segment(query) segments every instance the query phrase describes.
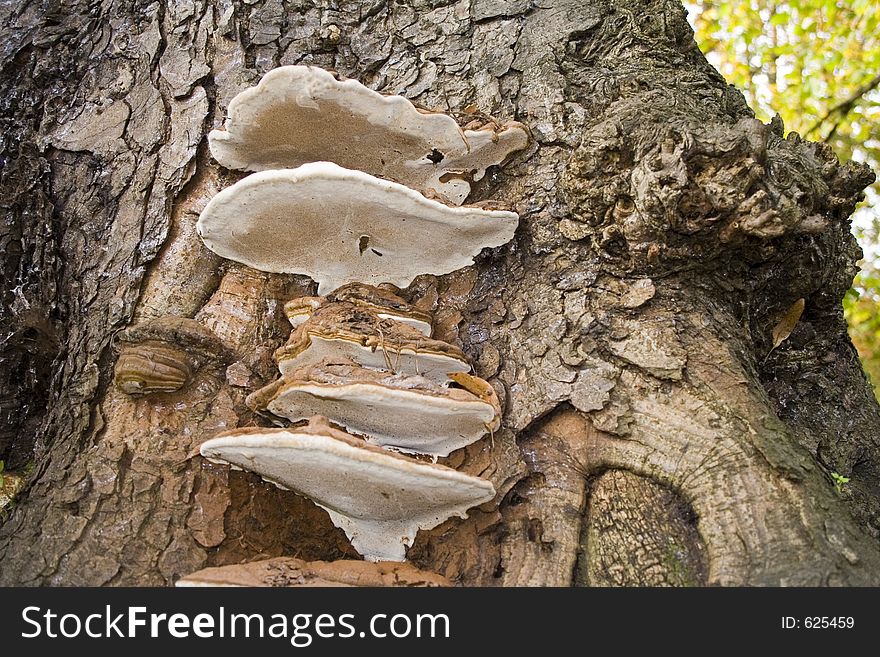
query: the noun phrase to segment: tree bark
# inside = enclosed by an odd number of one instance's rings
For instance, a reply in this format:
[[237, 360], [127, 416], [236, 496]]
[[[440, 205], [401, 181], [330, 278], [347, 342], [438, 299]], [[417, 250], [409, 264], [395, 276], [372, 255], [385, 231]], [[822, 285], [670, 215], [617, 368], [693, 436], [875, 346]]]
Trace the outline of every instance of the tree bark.
[[[461, 117], [468, 106], [528, 125], [533, 144], [474, 186], [470, 200], [497, 199], [512, 203], [522, 218], [514, 243], [481, 255], [476, 265], [444, 277], [422, 276], [403, 294], [435, 315], [438, 338], [459, 343], [505, 402], [503, 430], [445, 459], [452, 466], [491, 479], [499, 493], [496, 500], [418, 537], [409, 558], [464, 585], [852, 585], [880, 583], [880, 413], [847, 335], [840, 304], [859, 256], [847, 219], [874, 175], [858, 164], [841, 165], [827, 147], [787, 136], [778, 120], [764, 126], [700, 54], [680, 3], [670, 0], [448, 0], [130, 3], [76, 0], [68, 3], [6, 3], [0, 37], [0, 101], [3, 105], [2, 348], [0, 455], [14, 469], [35, 462], [28, 486], [0, 528], [0, 585], [165, 585], [200, 567], [282, 555], [311, 559], [357, 557], [343, 535], [310, 501], [192, 456], [199, 443], [223, 428], [260, 424], [243, 403], [246, 394], [277, 376], [271, 353], [290, 332], [280, 308], [286, 299], [315, 292], [308, 278], [262, 274], [219, 259], [201, 245], [193, 226], [211, 195], [240, 178], [211, 162], [204, 135], [222, 122], [230, 99], [278, 64], [315, 64]], [[113, 388], [114, 336], [128, 325], [166, 316], [193, 318], [219, 335], [224, 347], [181, 391], [135, 399]], [[798, 298], [806, 309], [786, 339], [773, 349], [775, 327]], [[838, 494], [830, 473], [851, 477]]]

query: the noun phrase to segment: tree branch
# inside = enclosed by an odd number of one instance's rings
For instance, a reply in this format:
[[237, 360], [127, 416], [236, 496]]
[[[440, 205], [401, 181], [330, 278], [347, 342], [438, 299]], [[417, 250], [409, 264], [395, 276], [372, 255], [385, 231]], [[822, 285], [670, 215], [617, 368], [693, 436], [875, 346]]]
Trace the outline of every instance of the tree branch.
[[[806, 131], [803, 137], [808, 137], [813, 133], [826, 121], [832, 116], [837, 113], [841, 113], [841, 119], [846, 116], [860, 99], [869, 92], [880, 85], [880, 73], [864, 85], [856, 90], [851, 96], [831, 108]], [[829, 136], [829, 139], [836, 131], [837, 125]]]

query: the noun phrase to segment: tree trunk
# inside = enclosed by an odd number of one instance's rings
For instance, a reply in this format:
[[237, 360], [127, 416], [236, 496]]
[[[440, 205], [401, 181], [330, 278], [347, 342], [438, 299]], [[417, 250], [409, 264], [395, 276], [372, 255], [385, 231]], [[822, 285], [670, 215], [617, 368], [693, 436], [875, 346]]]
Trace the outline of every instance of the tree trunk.
[[[450, 465], [493, 480], [497, 500], [419, 536], [409, 555], [415, 564], [467, 585], [848, 585], [880, 583], [880, 414], [846, 333], [840, 303], [859, 255], [847, 219], [873, 174], [857, 164], [840, 165], [827, 147], [784, 136], [778, 120], [763, 126], [699, 52], [680, 3], [670, 0], [406, 0], [363, 2], [342, 0], [140, 3], [74, 0], [68, 3], [4, 3], [0, 55], [3, 114], [2, 349], [0, 456], [13, 471], [35, 461], [29, 484], [0, 529], [0, 584], [165, 585], [200, 567], [289, 554], [312, 560], [357, 556], [343, 535], [310, 501], [192, 456], [199, 443], [220, 429], [261, 423], [242, 403], [246, 394], [277, 376], [271, 353], [289, 333], [281, 302], [314, 290], [306, 278], [263, 274], [220, 260], [201, 245], [193, 226], [209, 197], [238, 178], [211, 162], [204, 135], [222, 122], [230, 99], [275, 66], [309, 62], [457, 115], [470, 104], [499, 118], [520, 120], [532, 130], [532, 146], [475, 186], [470, 200], [497, 199], [512, 203], [522, 218], [515, 242], [479, 257], [476, 265], [444, 277], [422, 276], [403, 294], [435, 312], [438, 338], [457, 342], [504, 397], [504, 427], [494, 435], [444, 459]], [[113, 388], [114, 335], [128, 325], [161, 315], [194, 318], [217, 333], [233, 356], [201, 368], [180, 392], [134, 399]], [[791, 330], [789, 308], [804, 298], [805, 311]], [[838, 493], [831, 472], [851, 478]]]

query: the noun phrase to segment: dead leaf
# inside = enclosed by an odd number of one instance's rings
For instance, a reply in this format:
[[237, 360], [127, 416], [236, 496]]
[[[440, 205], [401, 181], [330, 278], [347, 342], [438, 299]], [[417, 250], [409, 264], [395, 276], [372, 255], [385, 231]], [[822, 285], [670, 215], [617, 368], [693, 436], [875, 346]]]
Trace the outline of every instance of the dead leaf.
[[777, 347], [790, 336], [802, 315], [805, 307], [805, 298], [798, 298], [788, 309], [782, 318], [776, 325], [773, 330], [772, 336], [773, 340], [771, 351]]

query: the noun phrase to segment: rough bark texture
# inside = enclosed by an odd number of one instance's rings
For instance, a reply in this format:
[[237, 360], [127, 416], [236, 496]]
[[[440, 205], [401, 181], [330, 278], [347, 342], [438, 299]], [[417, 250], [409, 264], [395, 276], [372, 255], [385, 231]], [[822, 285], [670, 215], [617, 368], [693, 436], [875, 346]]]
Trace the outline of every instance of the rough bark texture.
[[[438, 337], [458, 343], [501, 394], [506, 407], [502, 431], [445, 459], [445, 463], [491, 479], [500, 493], [495, 501], [419, 536], [409, 555], [416, 565], [464, 585], [791, 584], [880, 584], [880, 415], [846, 334], [839, 304], [858, 254], [846, 221], [872, 173], [856, 165], [840, 166], [829, 150], [761, 124], [698, 52], [680, 4], [669, 0], [450, 0], [129, 3], [81, 2], [5, 3], [0, 11], [0, 101], [2, 108], [2, 345], [0, 453], [14, 468], [36, 462], [28, 487], [0, 529], [0, 584], [165, 584], [202, 567], [282, 555], [328, 560], [356, 555], [322, 510], [297, 496], [192, 457], [194, 447], [218, 429], [260, 423], [244, 406], [245, 395], [276, 376], [271, 351], [287, 337], [282, 302], [314, 290], [305, 278], [265, 275], [221, 261], [203, 248], [193, 230], [197, 214], [212, 195], [238, 178], [212, 163], [205, 147], [207, 129], [221, 124], [230, 99], [276, 65], [310, 62], [459, 116], [466, 106], [527, 124], [532, 146], [477, 184], [470, 199], [503, 199], [521, 213], [516, 241], [481, 257], [475, 266], [443, 278], [422, 277], [403, 294], [436, 317]], [[180, 391], [133, 399], [112, 386], [116, 333], [128, 325], [166, 316], [194, 318], [222, 339], [218, 357], [187, 362], [194, 375]], [[807, 309], [788, 339], [771, 352], [772, 330], [791, 303], [802, 297]], [[832, 470], [852, 478], [841, 496], [833, 490]]]
[[696, 528], [695, 518], [689, 508], [675, 493], [644, 478], [622, 470], [613, 470], [598, 477], [591, 491], [589, 512], [583, 527], [579, 567], [575, 583], [590, 586], [616, 586], [637, 584], [641, 586], [697, 586], [705, 583], [706, 572], [703, 546]]

